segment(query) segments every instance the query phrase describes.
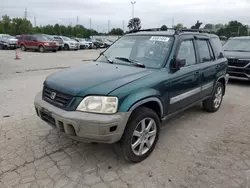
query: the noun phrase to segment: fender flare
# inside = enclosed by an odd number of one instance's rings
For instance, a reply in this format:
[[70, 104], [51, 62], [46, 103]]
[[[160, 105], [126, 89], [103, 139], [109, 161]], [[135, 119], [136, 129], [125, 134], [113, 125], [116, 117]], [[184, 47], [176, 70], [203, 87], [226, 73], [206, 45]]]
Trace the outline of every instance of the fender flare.
[[162, 102], [156, 97], [149, 97], [144, 99], [143, 99], [137, 102], [130, 107], [129, 110], [130, 111], [132, 112], [134, 110], [138, 107], [148, 102], [157, 102], [160, 108], [160, 114], [162, 119], [163, 115], [163, 112], [164, 114]]

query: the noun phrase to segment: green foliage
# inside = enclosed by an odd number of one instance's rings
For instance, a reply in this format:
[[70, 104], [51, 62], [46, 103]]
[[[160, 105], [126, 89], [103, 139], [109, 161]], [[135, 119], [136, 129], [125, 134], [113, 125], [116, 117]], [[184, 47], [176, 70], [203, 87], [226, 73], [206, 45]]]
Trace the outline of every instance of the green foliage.
[[88, 29], [81, 25], [77, 25], [73, 27], [71, 26], [66, 26], [57, 24], [53, 25], [49, 25], [37, 27], [32, 27], [32, 25], [30, 21], [26, 19], [20, 18], [15, 18], [11, 19], [9, 16], [5, 15], [1, 18], [0, 25], [0, 33], [10, 34], [10, 35], [31, 34], [41, 34], [41, 33], [53, 35], [61, 35], [71, 37], [79, 37], [86, 38], [91, 36], [92, 35], [96, 35], [100, 34], [97, 31]]
[[140, 18], [136, 17], [131, 19], [130, 19], [127, 27], [128, 27], [130, 31], [136, 31], [141, 29], [141, 22]]
[[182, 23], [178, 23], [175, 27], [174, 25], [174, 28], [179, 29], [183, 29], [184, 27]]
[[111, 35], [123, 35], [124, 33], [122, 29], [120, 28], [114, 28], [108, 33]]
[[169, 28], [165, 25], [162, 25], [160, 29], [160, 30], [165, 31], [169, 30], [167, 29]]
[[230, 21], [228, 24], [221, 28], [217, 31], [217, 35], [222, 36], [226, 36], [227, 38], [237, 36], [248, 36], [248, 30], [249, 30], [248, 26], [244, 25], [241, 23], [237, 21]]

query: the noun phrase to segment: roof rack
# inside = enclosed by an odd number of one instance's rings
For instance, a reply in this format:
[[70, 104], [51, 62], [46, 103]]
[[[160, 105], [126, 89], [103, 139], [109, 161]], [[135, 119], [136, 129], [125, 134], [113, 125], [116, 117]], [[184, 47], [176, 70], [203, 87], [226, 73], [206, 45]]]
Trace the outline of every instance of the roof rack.
[[191, 32], [206, 33], [211, 33], [211, 32], [207, 30], [197, 29], [185, 29], [173, 28], [169, 28], [166, 30], [161, 30], [161, 28], [151, 28], [147, 29], [143, 29], [135, 31], [131, 31], [128, 33], [134, 33], [146, 31], [167, 31], [171, 30], [175, 31], [175, 35], [176, 33], [177, 35], [182, 32]]

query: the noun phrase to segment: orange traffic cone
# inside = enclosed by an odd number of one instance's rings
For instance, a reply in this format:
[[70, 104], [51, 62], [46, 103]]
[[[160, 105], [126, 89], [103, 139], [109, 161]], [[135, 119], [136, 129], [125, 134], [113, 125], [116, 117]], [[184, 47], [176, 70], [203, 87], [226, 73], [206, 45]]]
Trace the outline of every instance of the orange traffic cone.
[[20, 60], [21, 59], [18, 55], [18, 49], [16, 49], [15, 52], [15, 56], [14, 60]]

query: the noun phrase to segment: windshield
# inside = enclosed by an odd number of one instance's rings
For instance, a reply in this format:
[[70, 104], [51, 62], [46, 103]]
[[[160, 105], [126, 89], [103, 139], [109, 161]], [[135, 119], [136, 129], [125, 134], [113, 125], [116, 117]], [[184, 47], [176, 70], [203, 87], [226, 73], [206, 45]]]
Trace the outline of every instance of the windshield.
[[248, 51], [246, 52], [250, 51], [250, 39], [229, 39], [223, 46], [224, 50], [227, 51]]
[[3, 38], [10, 39], [14, 39], [14, 37], [9, 35], [4, 35]]
[[46, 36], [38, 35], [35, 36], [38, 41], [50, 41]]
[[108, 58], [103, 57], [105, 56], [101, 56], [96, 60], [99, 61], [103, 61], [107, 62], [107, 58], [111, 60], [115, 63], [119, 64], [123, 63], [124, 64], [129, 64], [126, 62], [121, 60], [125, 58], [142, 64], [149, 68], [160, 68], [164, 64], [166, 57], [170, 50], [173, 39], [173, 37], [159, 36], [124, 36], [117, 41], [109, 48], [104, 52], [104, 55]]
[[67, 37], [63, 37], [61, 38], [65, 41], [71, 41], [73, 40]]

